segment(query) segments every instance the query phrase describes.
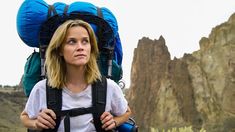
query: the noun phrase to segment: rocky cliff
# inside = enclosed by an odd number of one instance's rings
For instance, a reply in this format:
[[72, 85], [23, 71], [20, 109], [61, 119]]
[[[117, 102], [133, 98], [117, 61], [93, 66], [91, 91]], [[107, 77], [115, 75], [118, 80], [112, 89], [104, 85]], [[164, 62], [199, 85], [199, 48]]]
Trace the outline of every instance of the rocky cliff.
[[134, 55], [131, 72], [131, 85], [127, 97], [134, 114], [135, 119], [140, 128], [140, 132], [150, 132], [159, 129], [165, 129], [173, 127], [189, 126], [193, 126], [194, 130], [198, 130], [203, 128], [210, 132], [224, 132], [235, 131], [235, 49], [235, 14], [233, 14], [228, 21], [213, 28], [208, 38], [204, 37], [200, 40], [200, 49], [190, 54], [186, 54], [181, 58], [171, 60], [169, 51], [162, 36], [157, 40], [151, 40], [145, 37], [139, 40], [137, 48], [134, 51]]

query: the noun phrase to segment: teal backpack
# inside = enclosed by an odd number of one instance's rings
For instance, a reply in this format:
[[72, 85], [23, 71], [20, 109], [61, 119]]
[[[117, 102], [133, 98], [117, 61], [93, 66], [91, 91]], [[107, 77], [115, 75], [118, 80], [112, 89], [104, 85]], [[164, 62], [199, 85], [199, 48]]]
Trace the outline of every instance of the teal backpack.
[[24, 73], [22, 79], [22, 83], [24, 92], [27, 97], [29, 97], [31, 91], [35, 84], [42, 79], [41, 76], [41, 64], [40, 53], [35, 51], [34, 49], [34, 52], [28, 57], [24, 67]]

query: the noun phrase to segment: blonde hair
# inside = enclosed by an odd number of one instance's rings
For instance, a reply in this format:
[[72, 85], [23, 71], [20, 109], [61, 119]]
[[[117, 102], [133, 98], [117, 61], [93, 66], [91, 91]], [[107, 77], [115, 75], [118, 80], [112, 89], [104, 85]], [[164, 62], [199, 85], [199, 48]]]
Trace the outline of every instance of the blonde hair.
[[46, 59], [45, 63], [49, 85], [55, 88], [61, 88], [65, 86], [67, 79], [65, 75], [66, 75], [66, 63], [63, 58], [64, 57], [60, 55], [63, 47], [63, 43], [67, 34], [68, 30], [69, 29], [73, 27], [79, 26], [83, 27], [88, 31], [91, 47], [90, 59], [86, 65], [85, 78], [86, 83], [91, 84], [96, 81], [101, 79], [101, 75], [97, 64], [97, 58], [99, 54], [99, 52], [95, 34], [93, 30], [89, 24], [81, 20], [68, 20], [59, 26], [55, 32], [52, 37], [49, 45], [46, 52]]

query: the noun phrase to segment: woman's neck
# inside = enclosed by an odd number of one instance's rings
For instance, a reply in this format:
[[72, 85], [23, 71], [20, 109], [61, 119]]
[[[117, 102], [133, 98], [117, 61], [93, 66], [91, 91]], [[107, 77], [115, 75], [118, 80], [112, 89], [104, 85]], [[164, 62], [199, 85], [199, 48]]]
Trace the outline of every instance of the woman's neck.
[[86, 81], [85, 80], [85, 67], [69, 67], [68, 69], [67, 67], [67, 72], [66, 74], [67, 78], [66, 87], [71, 91], [77, 93], [82, 91], [86, 89], [87, 85]]

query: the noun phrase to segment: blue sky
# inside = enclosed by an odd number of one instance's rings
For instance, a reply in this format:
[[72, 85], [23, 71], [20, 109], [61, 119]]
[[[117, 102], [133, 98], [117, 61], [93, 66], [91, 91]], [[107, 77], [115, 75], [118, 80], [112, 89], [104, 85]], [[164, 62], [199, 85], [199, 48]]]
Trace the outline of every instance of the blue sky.
[[[199, 41], [201, 37], [207, 37], [211, 31], [212, 28], [228, 20], [228, 19], [235, 11], [235, 0], [155, 0], [141, 0], [137, 1], [131, 0], [127, 1], [113, 0], [82, 0], [87, 1], [101, 7], [107, 7], [114, 13], [118, 21], [119, 27], [119, 32], [122, 42], [124, 55], [123, 58], [124, 80], [129, 87], [130, 83], [130, 72], [134, 49], [137, 46], [138, 40], [145, 36], [151, 39], [158, 39], [161, 35], [165, 38], [168, 49], [172, 57], [180, 58], [185, 53], [191, 53], [199, 49]], [[8, 1], [4, 1], [4, 6], [1, 6], [0, 11], [2, 18], [0, 22], [1, 33], [0, 58], [1, 62], [0, 73], [0, 84], [5, 85], [16, 85], [18, 84], [23, 73], [24, 65], [28, 56], [32, 53], [34, 49], [29, 47], [22, 42], [17, 34], [16, 25], [16, 17], [18, 9], [23, 2], [23, 0], [12, 0]], [[52, 4], [60, 1], [69, 4], [76, 1], [72, 0], [44, 0], [48, 3]]]

